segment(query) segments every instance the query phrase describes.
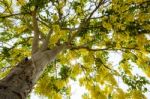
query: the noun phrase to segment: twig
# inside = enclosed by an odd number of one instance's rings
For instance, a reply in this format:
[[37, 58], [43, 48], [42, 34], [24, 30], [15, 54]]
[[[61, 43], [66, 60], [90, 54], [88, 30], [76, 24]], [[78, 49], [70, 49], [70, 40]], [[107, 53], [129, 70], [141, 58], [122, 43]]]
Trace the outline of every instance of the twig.
[[94, 9], [86, 20], [87, 21], [89, 21], [92, 16], [103, 3], [104, 3], [103, 0], [100, 1], [102, 2], [99, 2], [98, 6]]
[[27, 14], [31, 14], [29, 13], [15, 13], [17, 14], [12, 14], [8, 15], [0, 16], [0, 18], [6, 18], [15, 16]]

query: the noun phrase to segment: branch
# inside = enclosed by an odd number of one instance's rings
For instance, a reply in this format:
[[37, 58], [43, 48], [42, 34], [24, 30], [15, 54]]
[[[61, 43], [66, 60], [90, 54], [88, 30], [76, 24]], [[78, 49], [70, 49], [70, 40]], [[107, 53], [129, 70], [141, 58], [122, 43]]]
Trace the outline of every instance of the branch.
[[[13, 14], [12, 13], [11, 9], [10, 11], [12, 4], [12, 0], [9, 2], [11, 3], [9, 3], [4, 0], [2, 0], [0, 3], [1, 3], [5, 6], [4, 9], [5, 9], [4, 12], [2, 13], [7, 12], [8, 9], [9, 13]], [[5, 8], [5, 7], [6, 7], [7, 8]]]
[[80, 29], [78, 28], [69, 28], [65, 27], [61, 27], [60, 26], [61, 30], [65, 30], [74, 31]]
[[45, 40], [44, 41], [42, 45], [42, 49], [41, 47], [42, 50], [46, 50], [48, 46], [51, 35], [53, 33], [53, 29], [50, 29]]
[[[88, 80], [90, 80], [86, 75], [86, 70], [91, 68], [88, 68], [80, 64], [80, 66], [85, 76], [86, 80], [90, 81]], [[90, 76], [89, 74], [90, 78], [92, 77]]]
[[[33, 26], [30, 24], [29, 23], [29, 22], [24, 21], [24, 23], [26, 23], [28, 29], [32, 31], [33, 30]], [[39, 30], [39, 36], [42, 38], [39, 40], [44, 40], [45, 38], [44, 32], [43, 34], [42, 31]]]
[[104, 2], [105, 0], [104, 1], [102, 0], [98, 3], [98, 7], [97, 5], [96, 7], [91, 13], [87, 19], [85, 18], [83, 22], [81, 22], [81, 23], [78, 30], [76, 31], [68, 41], [68, 43], [72, 43], [71, 42], [78, 34], [78, 33], [82, 31], [84, 27], [88, 26], [88, 24], [92, 16], [102, 4], [106, 3]]
[[59, 5], [58, 6], [54, 4], [54, 5], [56, 8], [58, 13], [59, 19], [60, 22], [62, 19], [63, 14], [61, 12], [62, 7], [61, 9], [59, 6], [60, 3], [59, 0], [58, 0], [55, 2]]
[[98, 5], [98, 7], [97, 5], [95, 9], [94, 9], [86, 20], [87, 21], [89, 21], [94, 13], [95, 13], [100, 6], [105, 3], [104, 1], [106, 0], [101, 0]]
[[103, 16], [96, 17], [92, 17], [90, 18], [94, 20], [95, 19], [99, 19], [105, 17], [107, 15], [101, 15]]
[[29, 13], [16, 13], [16, 14], [4, 15], [5, 16], [1, 15], [0, 18], [6, 18], [16, 16], [20, 15], [31, 14]]
[[86, 46], [82, 46], [72, 47], [70, 45], [70, 50], [74, 50], [85, 49], [89, 51], [103, 51], [107, 50], [108, 52], [108, 50], [112, 51], [116, 51], [121, 50], [119, 51], [132, 50], [139, 50], [141, 49], [135, 48], [129, 48], [125, 47], [119, 48], [109, 48], [111, 47], [105, 48], [100, 48], [94, 49]]
[[[51, 60], [51, 61], [55, 59], [58, 53], [60, 53], [62, 51], [66, 48], [66, 44], [61, 44], [63, 45], [56, 46], [52, 49], [51, 50], [47, 50], [43, 53], [46, 55], [46, 59]], [[49, 60], [49, 62], [50, 62], [50, 61]]]
[[[65, 30], [74, 31], [80, 29], [78, 28], [72, 28], [64, 27], [60, 27], [61, 30]], [[39, 22], [48, 28], [51, 28], [51, 26], [40, 20], [38, 20]]]
[[32, 55], [36, 52], [38, 51], [39, 47], [39, 33], [40, 33], [37, 21], [36, 16], [36, 8], [32, 13], [33, 24], [34, 36], [32, 44]]
[[111, 68], [103, 62], [101, 58], [99, 57], [95, 57], [93, 54], [93, 56], [95, 60], [96, 61], [100, 62], [104, 67], [105, 68], [109, 70], [110, 71], [116, 73], [114, 72], [118, 73], [117, 72], [115, 69]]
[[107, 69], [111, 71], [112, 71], [112, 69], [105, 65], [101, 59], [102, 58], [98, 58], [100, 63], [102, 63], [103, 66]]

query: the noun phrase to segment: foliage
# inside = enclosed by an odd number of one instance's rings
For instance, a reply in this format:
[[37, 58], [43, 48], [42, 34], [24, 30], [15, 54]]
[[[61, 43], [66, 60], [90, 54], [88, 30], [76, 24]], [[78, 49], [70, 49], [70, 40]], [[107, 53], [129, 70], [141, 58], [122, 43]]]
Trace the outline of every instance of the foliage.
[[[145, 86], [150, 82], [146, 79], [150, 77], [150, 34], [150, 4], [149, 0], [1, 0], [0, 3], [0, 72], [0, 77], [2, 78], [9, 73], [9, 70], [23, 58], [26, 57], [31, 57], [32, 40], [33, 36], [32, 32], [33, 30], [31, 12], [37, 7], [37, 19], [41, 34], [40, 38], [41, 40], [47, 36], [49, 29], [53, 29], [53, 32], [50, 38], [50, 42], [48, 46], [49, 49], [53, 49], [56, 45], [63, 44], [71, 40], [70, 47], [58, 55], [55, 61], [50, 64], [37, 83], [35, 90], [36, 93], [50, 98], [56, 99], [60, 99], [64, 97], [70, 97], [71, 93], [71, 87], [68, 82], [71, 80], [79, 81], [80, 85], [85, 87], [88, 91], [88, 93], [83, 94], [83, 99], [107, 99], [121, 99], [119, 98], [128, 99], [145, 99], [144, 92], [147, 92], [148, 90]], [[109, 53], [113, 52], [118, 53], [122, 56], [122, 60], [118, 64], [117, 69], [109, 60]], [[121, 77], [123, 81], [129, 88], [127, 92], [118, 86], [119, 82], [117, 82], [116, 77]], [[132, 63], [146, 74], [145, 77], [134, 74], [133, 69]], [[95, 10], [93, 9], [99, 5], [97, 4], [101, 4], [99, 8]]]

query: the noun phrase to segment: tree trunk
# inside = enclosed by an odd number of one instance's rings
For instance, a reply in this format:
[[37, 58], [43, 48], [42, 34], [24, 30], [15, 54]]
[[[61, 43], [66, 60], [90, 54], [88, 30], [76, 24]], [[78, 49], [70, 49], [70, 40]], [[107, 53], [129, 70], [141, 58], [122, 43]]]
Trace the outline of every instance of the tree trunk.
[[64, 46], [65, 45], [60, 45], [62, 46], [58, 46], [52, 50], [40, 51], [36, 52], [32, 57], [33, 58], [29, 60], [27, 59], [22, 60], [19, 64], [16, 65], [7, 76], [0, 81], [0, 99], [26, 99], [26, 98], [31, 91], [36, 82], [45, 69], [48, 63], [52, 62], [55, 58], [58, 53], [63, 50]]

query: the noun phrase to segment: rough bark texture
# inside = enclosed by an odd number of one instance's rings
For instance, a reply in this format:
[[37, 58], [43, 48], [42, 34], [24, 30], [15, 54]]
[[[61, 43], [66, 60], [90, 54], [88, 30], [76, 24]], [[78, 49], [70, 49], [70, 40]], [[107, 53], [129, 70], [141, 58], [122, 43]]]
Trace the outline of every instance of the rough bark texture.
[[32, 57], [33, 58], [29, 60], [27, 59], [23, 59], [20, 63], [16, 65], [6, 77], [0, 81], [0, 99], [26, 99], [26, 98], [31, 91], [36, 82], [45, 69], [47, 64], [54, 60], [57, 54], [61, 51], [62, 51], [65, 46], [63, 45], [59, 46], [57, 46], [57, 47], [51, 50], [41, 51], [36, 52]]
[[34, 74], [33, 69], [34, 69], [33, 66], [33, 62], [30, 60], [23, 60], [23, 61], [19, 63], [16, 67], [13, 68], [9, 74], [10, 75], [8, 75], [3, 79], [1, 80], [0, 85], [0, 98], [3, 99], [25, 99], [25, 98], [31, 90], [33, 86], [32, 78], [33, 72]]

